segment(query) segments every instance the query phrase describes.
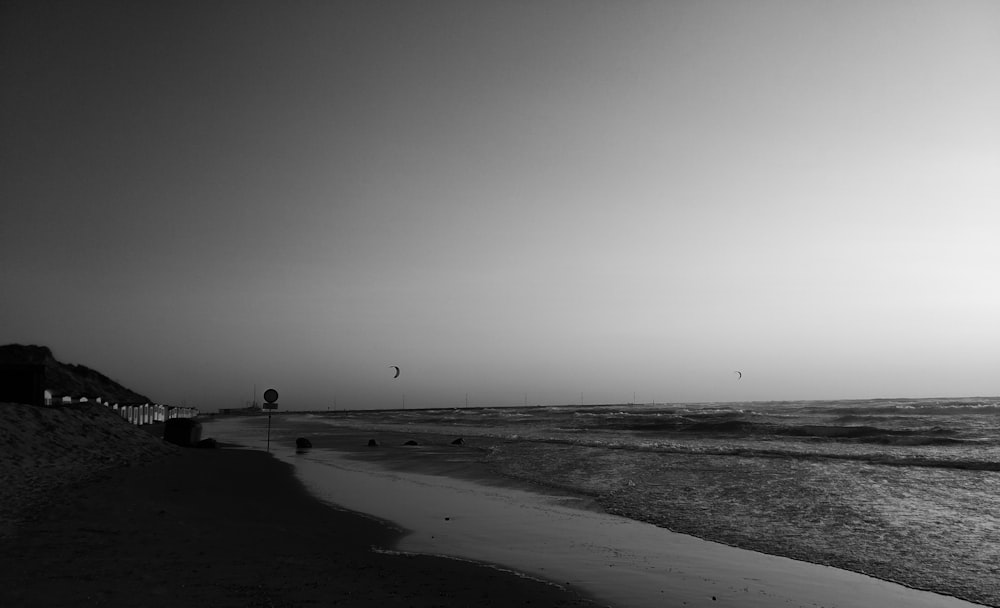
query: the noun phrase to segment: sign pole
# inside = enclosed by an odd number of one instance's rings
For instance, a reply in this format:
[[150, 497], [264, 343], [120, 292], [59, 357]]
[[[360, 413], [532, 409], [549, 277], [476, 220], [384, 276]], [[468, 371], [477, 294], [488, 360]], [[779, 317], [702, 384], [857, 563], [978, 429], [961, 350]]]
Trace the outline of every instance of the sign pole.
[[277, 407], [278, 393], [275, 389], [271, 388], [265, 391], [263, 396], [266, 403], [263, 407], [268, 410], [268, 415], [267, 438], [266, 442], [267, 448], [267, 452], [269, 452], [271, 419], [271, 410], [276, 409]]

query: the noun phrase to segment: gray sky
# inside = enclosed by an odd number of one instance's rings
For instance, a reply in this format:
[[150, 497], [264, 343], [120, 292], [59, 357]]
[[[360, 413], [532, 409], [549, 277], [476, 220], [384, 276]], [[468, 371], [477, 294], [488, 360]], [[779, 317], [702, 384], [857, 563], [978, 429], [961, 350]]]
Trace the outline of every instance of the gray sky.
[[0, 6], [0, 260], [0, 341], [49, 345], [61, 360], [88, 365], [159, 401], [214, 408], [239, 406], [266, 387], [278, 388], [285, 408], [398, 407], [475, 404], [685, 401], [996, 395], [1000, 388], [1000, 5], [992, 1], [537, 2], [533, 1], [365, 2], [3, 2]]

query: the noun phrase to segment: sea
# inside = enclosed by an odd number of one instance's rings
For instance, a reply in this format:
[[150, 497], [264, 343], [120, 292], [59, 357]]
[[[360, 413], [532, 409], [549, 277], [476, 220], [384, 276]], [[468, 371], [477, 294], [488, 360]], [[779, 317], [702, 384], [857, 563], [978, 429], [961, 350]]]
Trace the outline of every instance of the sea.
[[1000, 398], [946, 398], [672, 404], [576, 405], [282, 413], [274, 439], [305, 435], [320, 444], [324, 433], [350, 431], [441, 442], [453, 438], [475, 448], [482, 465], [502, 476], [586, 497], [606, 512], [732, 546], [835, 567], [992, 606], [1000, 606]]

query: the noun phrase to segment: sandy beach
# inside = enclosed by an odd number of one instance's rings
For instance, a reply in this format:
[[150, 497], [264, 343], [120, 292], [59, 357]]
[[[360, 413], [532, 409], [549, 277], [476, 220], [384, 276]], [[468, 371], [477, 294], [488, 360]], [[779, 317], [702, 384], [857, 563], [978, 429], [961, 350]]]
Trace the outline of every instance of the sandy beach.
[[[2, 495], [7, 514], [0, 554], [0, 605], [7, 606], [342, 606], [592, 606], [593, 602], [573, 590], [472, 562], [371, 550], [393, 547], [401, 533], [383, 522], [331, 507], [312, 497], [292, 473], [292, 467], [260, 451], [229, 449], [201, 450], [172, 448], [150, 433], [95, 414], [66, 416], [47, 409], [39, 416], [26, 406], [2, 405], [9, 419], [21, 425], [6, 425], [0, 440], [3, 470], [17, 470], [23, 479], [48, 478], [45, 488], [25, 497], [26, 485], [6, 484]], [[64, 452], [79, 446], [83, 424], [93, 426], [96, 419], [121, 436], [128, 454], [153, 451], [145, 461], [123, 464], [111, 442], [98, 443], [89, 453], [104, 464], [85, 471], [67, 465]]]
[[324, 435], [312, 450], [297, 450], [287, 434], [275, 433], [269, 454], [259, 448], [259, 420], [222, 419], [205, 423], [205, 434], [223, 441], [219, 449], [183, 449], [163, 443], [156, 427], [138, 429], [98, 409], [45, 409], [5, 405], [10, 424], [0, 434], [5, 479], [0, 502], [4, 507], [3, 550], [0, 554], [0, 606], [485, 606], [746, 607], [796, 606], [970, 608], [979, 605], [830, 567], [729, 547], [604, 512], [586, 498], [498, 476], [475, 457], [476, 449], [450, 445], [441, 438], [421, 436], [420, 446], [402, 446], [403, 436], [381, 435], [384, 445], [369, 450], [358, 431]]

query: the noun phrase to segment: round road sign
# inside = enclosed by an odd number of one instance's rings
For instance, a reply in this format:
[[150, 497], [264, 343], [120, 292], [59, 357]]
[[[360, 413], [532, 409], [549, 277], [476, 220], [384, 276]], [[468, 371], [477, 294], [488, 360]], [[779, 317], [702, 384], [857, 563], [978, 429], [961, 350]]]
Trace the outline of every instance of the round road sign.
[[264, 400], [268, 403], [275, 403], [278, 399], [278, 393], [274, 388], [268, 389], [264, 392], [263, 396]]

